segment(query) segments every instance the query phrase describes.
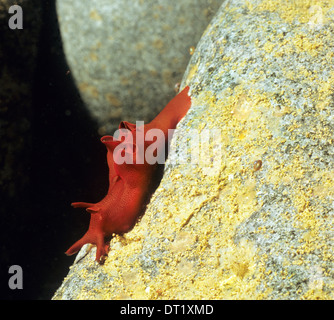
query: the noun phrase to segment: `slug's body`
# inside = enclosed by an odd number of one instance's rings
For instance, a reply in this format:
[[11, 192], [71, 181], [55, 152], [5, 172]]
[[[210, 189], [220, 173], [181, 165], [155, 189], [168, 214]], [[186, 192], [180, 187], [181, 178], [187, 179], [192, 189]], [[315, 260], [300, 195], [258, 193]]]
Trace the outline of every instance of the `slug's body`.
[[[189, 86], [172, 99], [153, 121], [148, 124], [137, 127], [133, 124], [126, 122], [120, 122], [119, 129], [121, 139], [117, 139], [112, 136], [103, 136], [100, 141], [107, 146], [107, 158], [109, 170], [109, 188], [106, 196], [97, 204], [81, 202], [72, 203], [73, 208], [85, 208], [91, 215], [90, 224], [87, 233], [66, 251], [67, 255], [75, 254], [85, 243], [91, 243], [97, 246], [96, 260], [100, 262], [102, 257], [107, 255], [109, 247], [108, 243], [113, 234], [123, 234], [131, 230], [140, 216], [144, 213], [145, 208], [161, 177], [161, 164], [153, 163], [145, 156], [145, 152], [152, 146], [167, 150], [168, 138], [168, 129], [175, 129], [179, 121], [185, 116], [191, 105], [191, 100], [188, 94]], [[165, 139], [148, 140], [136, 139], [139, 135], [143, 137], [152, 129], [159, 129]]]

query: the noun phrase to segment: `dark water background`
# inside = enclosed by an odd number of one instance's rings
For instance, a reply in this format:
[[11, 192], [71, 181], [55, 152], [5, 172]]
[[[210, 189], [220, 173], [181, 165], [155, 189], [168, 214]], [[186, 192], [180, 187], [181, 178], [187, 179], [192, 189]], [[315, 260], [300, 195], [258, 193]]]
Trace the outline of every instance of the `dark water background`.
[[[39, 40], [37, 66], [33, 88], [33, 106], [29, 134], [31, 141], [30, 157], [19, 160], [24, 162], [24, 173], [29, 179], [27, 185], [17, 194], [12, 197], [2, 197], [0, 248], [0, 299], [50, 299], [66, 275], [75, 257], [67, 257], [64, 253], [72, 243], [79, 239], [87, 229], [90, 217], [82, 210], [70, 208], [70, 202], [77, 201], [97, 202], [104, 196], [107, 189], [107, 166], [105, 156], [105, 147], [100, 143], [96, 124], [85, 109], [71, 76], [64, 55], [57, 20], [54, 0], [42, 2], [43, 19], [41, 35]], [[10, 265], [21, 265], [23, 272], [23, 290], [12, 290], [8, 287], [9, 271]]]

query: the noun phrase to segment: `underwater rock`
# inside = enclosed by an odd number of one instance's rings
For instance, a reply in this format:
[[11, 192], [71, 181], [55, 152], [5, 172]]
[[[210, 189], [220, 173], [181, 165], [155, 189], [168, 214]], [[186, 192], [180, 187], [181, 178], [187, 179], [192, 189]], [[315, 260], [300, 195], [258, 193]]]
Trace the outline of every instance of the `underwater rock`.
[[148, 1], [136, 0], [103, 1], [99, 0], [80, 0], [70, 1], [57, 0], [57, 10], [64, 49], [71, 72], [82, 97], [92, 115], [98, 122], [100, 129], [99, 134], [113, 133], [120, 120], [126, 119], [131, 122], [138, 120], [150, 121], [165, 106], [175, 93], [174, 88], [175, 84], [181, 81], [189, 59], [189, 48], [196, 45], [212, 17], [221, 4], [223, 0], [206, 0], [196, 1], [196, 5], [190, 0], [152, 0]]
[[[90, 251], [85, 246], [53, 299], [334, 299], [333, 227], [334, 207], [334, 119], [333, 88], [334, 82], [333, 23], [334, 1], [321, 2], [322, 5], [310, 6], [307, 1], [230, 0], [224, 3], [202, 37], [190, 61], [181, 86], [189, 85], [191, 89], [192, 108], [180, 123], [172, 141], [171, 152], [166, 164], [164, 176], [143, 217], [131, 232], [122, 237], [112, 239], [108, 258], [102, 267], [94, 263], [95, 248]], [[202, 134], [200, 142], [196, 141], [196, 132]]]

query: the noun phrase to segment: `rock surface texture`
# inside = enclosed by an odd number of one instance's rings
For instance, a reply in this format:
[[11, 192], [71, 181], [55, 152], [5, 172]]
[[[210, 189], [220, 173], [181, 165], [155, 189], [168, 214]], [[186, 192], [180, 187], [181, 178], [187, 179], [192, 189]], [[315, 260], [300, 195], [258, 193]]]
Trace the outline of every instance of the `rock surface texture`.
[[[334, 76], [334, 1], [319, 2], [314, 6], [313, 1], [257, 0], [243, 1], [231, 0], [225, 2], [206, 30], [188, 66], [183, 82], [191, 87], [192, 106], [188, 114], [180, 123], [172, 144], [172, 151], [167, 162], [163, 179], [153, 197], [143, 218], [129, 234], [112, 239], [109, 257], [102, 267], [94, 262], [94, 248], [85, 256], [87, 247], [81, 251], [76, 262], [53, 299], [307, 299], [334, 299], [333, 223], [334, 211], [334, 107], [333, 98]], [[200, 148], [204, 153], [196, 158], [196, 132], [201, 133]]]
[[71, 71], [81, 95], [91, 113], [98, 122], [101, 134], [111, 133], [122, 119], [134, 122], [138, 120], [152, 120], [157, 113], [165, 106], [175, 93], [174, 88], [175, 84], [181, 81], [189, 59], [189, 48], [196, 45], [212, 17], [223, 1], [219, 0], [204, 0], [196, 1], [196, 6], [192, 0], [112, 0], [79, 0], [71, 1], [57, 0], [57, 9], [65, 52]]

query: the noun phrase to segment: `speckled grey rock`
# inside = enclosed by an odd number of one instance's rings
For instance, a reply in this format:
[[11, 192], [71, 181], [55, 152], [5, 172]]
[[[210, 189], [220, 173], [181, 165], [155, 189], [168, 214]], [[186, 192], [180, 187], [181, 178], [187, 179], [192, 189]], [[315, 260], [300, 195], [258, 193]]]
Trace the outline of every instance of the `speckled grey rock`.
[[[153, 196], [144, 216], [134, 229], [123, 238], [117, 237], [111, 241], [111, 251], [103, 267], [94, 266], [94, 249], [73, 266], [54, 298], [113, 299], [123, 298], [148, 299], [334, 299], [334, 228], [333, 224], [334, 210], [334, 107], [333, 96], [334, 74], [333, 67], [334, 1], [327, 2], [322, 6], [309, 7], [303, 2], [252, 0], [248, 1], [228, 0], [221, 8], [200, 41], [186, 71], [183, 82], [191, 87], [192, 106], [186, 117], [182, 120], [174, 137], [162, 182]], [[196, 161], [194, 145], [190, 143], [196, 131], [203, 133], [208, 129], [211, 136], [209, 141], [201, 140], [202, 156]], [[99, 275], [104, 279], [108, 276], [107, 281], [93, 282]]]
[[70, 1], [63, 0], [57, 0], [57, 10], [65, 52], [73, 76], [83, 99], [94, 118], [99, 122], [101, 134], [112, 133], [120, 120], [126, 120], [134, 122], [138, 120], [151, 120], [166, 104], [175, 93], [174, 86], [181, 80], [189, 59], [189, 48], [196, 45], [206, 27], [223, 0], [200, 0], [195, 2], [191, 0], [77, 0]]

